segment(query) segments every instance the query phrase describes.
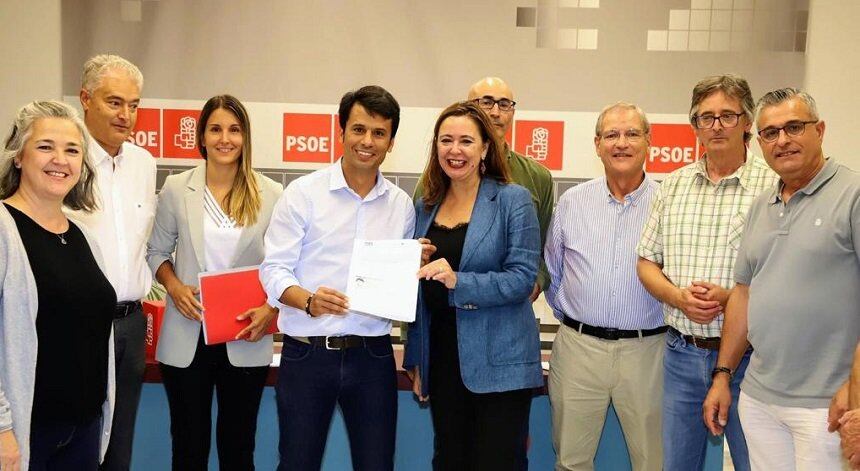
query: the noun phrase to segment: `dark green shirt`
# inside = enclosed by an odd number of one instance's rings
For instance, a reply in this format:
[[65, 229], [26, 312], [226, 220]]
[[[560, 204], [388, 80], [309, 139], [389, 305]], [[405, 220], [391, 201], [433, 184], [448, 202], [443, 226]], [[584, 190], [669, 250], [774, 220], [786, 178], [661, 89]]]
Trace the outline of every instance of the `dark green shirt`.
[[[540, 225], [541, 243], [541, 249], [543, 249], [549, 224], [551, 219], [553, 207], [553, 185], [551, 173], [547, 169], [530, 158], [521, 155], [508, 148], [508, 165], [513, 182], [522, 186], [530, 191]], [[542, 290], [545, 290], [550, 279], [542, 256], [541, 258], [537, 281]], [[417, 200], [423, 195], [421, 178], [413, 195], [413, 200]]]

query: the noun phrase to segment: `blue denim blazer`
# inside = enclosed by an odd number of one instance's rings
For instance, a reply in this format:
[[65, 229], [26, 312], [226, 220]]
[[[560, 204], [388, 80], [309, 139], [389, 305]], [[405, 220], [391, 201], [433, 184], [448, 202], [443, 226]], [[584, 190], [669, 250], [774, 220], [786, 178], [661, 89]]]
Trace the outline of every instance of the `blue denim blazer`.
[[[538, 221], [530, 193], [524, 188], [514, 184], [502, 184], [493, 179], [484, 177], [481, 182], [467, 230], [455, 289], [449, 291], [449, 305], [456, 307], [456, 317], [461, 375], [465, 386], [474, 393], [497, 392], [543, 386], [540, 358], [539, 332], [529, 297], [535, 282], [540, 258], [540, 235]], [[432, 314], [425, 305], [419, 290], [416, 320], [409, 328], [403, 368], [418, 366], [422, 382], [422, 394], [429, 394], [429, 330]], [[416, 202], [416, 224], [415, 237], [424, 237], [436, 215], [438, 205], [426, 211], [422, 198]]]

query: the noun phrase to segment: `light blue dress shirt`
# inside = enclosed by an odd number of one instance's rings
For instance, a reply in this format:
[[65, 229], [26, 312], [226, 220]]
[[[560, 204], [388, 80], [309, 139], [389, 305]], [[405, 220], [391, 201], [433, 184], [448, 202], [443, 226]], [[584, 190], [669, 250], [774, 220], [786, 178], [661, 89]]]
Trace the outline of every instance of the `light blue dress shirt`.
[[551, 281], [545, 297], [559, 320], [565, 315], [588, 325], [628, 330], [651, 329], [664, 325], [661, 304], [646, 291], [639, 280], [636, 271], [637, 257], [635, 249], [648, 216], [652, 199], [659, 186], [646, 176], [640, 186], [621, 201], [616, 200], [610, 193], [605, 177], [596, 178], [567, 190], [559, 200], [548, 234], [545, 249], [545, 258]]
[[376, 184], [363, 200], [347, 184], [339, 161], [330, 166], [299, 178], [289, 185], [276, 205], [265, 239], [266, 255], [260, 269], [261, 281], [269, 298], [270, 305], [280, 307], [278, 323], [279, 331], [291, 336], [313, 336], [346, 335], [378, 336], [390, 333], [391, 321], [351, 311], [344, 315], [327, 315], [311, 318], [302, 310], [283, 305], [277, 300], [288, 287], [298, 285], [312, 292], [323, 286], [345, 293], [354, 239], [378, 240], [412, 238], [415, 216], [412, 201], [406, 193], [378, 173]]

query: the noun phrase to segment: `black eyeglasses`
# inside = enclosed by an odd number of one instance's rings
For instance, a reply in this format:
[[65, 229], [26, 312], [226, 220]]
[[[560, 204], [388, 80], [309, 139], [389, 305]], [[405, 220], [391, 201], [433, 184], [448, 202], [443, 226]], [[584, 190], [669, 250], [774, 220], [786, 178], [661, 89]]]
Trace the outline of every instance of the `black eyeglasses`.
[[780, 132], [784, 130], [787, 136], [796, 137], [804, 134], [807, 124], [814, 124], [820, 122], [817, 120], [812, 120], [810, 121], [791, 121], [780, 127], [768, 127], [758, 131], [758, 135], [766, 142], [774, 142], [779, 138]]
[[500, 111], [510, 111], [515, 108], [516, 102], [508, 99], [504, 98], [497, 100], [489, 96], [485, 96], [478, 98], [474, 99], [473, 102], [486, 111], [490, 111], [496, 105], [498, 105]]
[[727, 113], [720, 115], [709, 115], [695, 116], [693, 117], [694, 123], [698, 129], [709, 129], [713, 127], [714, 124], [718, 119], [722, 127], [727, 128], [731, 128], [738, 125], [740, 116], [746, 114], [742, 112], [740, 113]]

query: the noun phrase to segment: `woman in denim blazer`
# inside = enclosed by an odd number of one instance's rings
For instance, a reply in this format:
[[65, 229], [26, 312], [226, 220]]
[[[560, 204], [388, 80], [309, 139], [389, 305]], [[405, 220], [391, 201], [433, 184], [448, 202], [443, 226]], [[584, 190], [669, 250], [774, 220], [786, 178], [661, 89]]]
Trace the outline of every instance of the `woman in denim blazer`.
[[416, 320], [409, 330], [404, 367], [414, 379], [414, 390], [421, 399], [431, 398], [431, 410], [435, 432], [434, 469], [523, 469], [526, 462], [526, 441], [532, 389], [543, 385], [538, 331], [529, 296], [536, 278], [540, 253], [538, 219], [528, 190], [511, 183], [502, 146], [497, 142], [488, 116], [473, 102], [462, 102], [449, 106], [437, 120], [431, 154], [422, 182], [425, 196], [416, 203], [416, 235], [424, 245], [424, 264], [418, 274], [422, 279]]

